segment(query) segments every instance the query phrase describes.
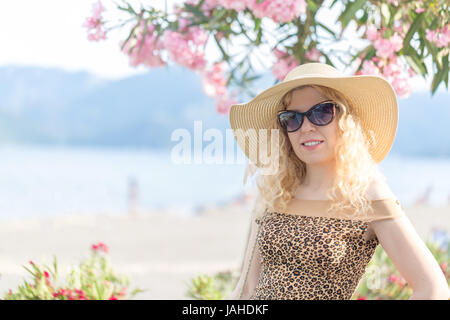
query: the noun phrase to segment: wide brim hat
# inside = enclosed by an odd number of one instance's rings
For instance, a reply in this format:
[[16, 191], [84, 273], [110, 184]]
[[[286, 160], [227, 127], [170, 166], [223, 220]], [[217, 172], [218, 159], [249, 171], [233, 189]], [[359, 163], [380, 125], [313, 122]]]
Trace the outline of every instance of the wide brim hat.
[[[344, 95], [351, 105], [353, 114], [357, 116], [369, 142], [369, 151], [374, 160], [378, 163], [384, 159], [391, 149], [395, 138], [398, 122], [398, 104], [395, 91], [388, 81], [378, 75], [362, 75], [346, 76], [330, 65], [321, 63], [306, 63], [296, 67], [287, 74], [283, 81], [261, 92], [249, 102], [231, 105], [229, 114], [230, 124], [238, 144], [252, 164], [260, 167], [259, 159], [250, 159], [249, 155], [253, 155], [259, 144], [259, 129], [273, 129], [273, 123], [278, 111], [283, 109], [282, 100], [283, 95], [292, 89], [304, 85], [319, 85], [332, 88]], [[243, 139], [243, 131], [247, 138]]]

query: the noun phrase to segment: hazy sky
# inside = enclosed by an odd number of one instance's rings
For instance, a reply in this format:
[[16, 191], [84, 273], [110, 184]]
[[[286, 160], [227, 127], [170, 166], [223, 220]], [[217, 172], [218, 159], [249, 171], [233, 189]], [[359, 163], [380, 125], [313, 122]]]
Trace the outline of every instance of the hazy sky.
[[[119, 41], [124, 39], [128, 33], [128, 29], [114, 30], [108, 34], [108, 40], [100, 42], [88, 42], [85, 29], [82, 25], [86, 17], [90, 15], [92, 6], [95, 1], [90, 0], [77, 1], [73, 0], [13, 0], [3, 4], [0, 14], [0, 39], [1, 43], [0, 60], [0, 65], [26, 65], [59, 67], [71, 71], [85, 70], [107, 78], [120, 78], [137, 73], [149, 71], [145, 67], [134, 68], [128, 66], [128, 58], [119, 51]], [[115, 9], [115, 3], [110, 0], [102, 0], [107, 9], [104, 15], [109, 19], [114, 18], [127, 18]], [[332, 12], [321, 10], [318, 19], [331, 27], [331, 22], [336, 20], [337, 11]], [[429, 84], [418, 76], [412, 83], [415, 91], [429, 90]], [[160, 8], [164, 8], [164, 0], [142, 0]], [[367, 42], [352, 39], [352, 44], [363, 47]], [[345, 33], [349, 39], [357, 35], [351, 28]], [[210, 47], [207, 52], [211, 57], [218, 54], [215, 48]], [[169, 10], [175, 2], [181, 1], [167, 0]], [[342, 43], [339, 49], [346, 49], [346, 44]], [[137, 4], [141, 1], [135, 0], [131, 3]]]

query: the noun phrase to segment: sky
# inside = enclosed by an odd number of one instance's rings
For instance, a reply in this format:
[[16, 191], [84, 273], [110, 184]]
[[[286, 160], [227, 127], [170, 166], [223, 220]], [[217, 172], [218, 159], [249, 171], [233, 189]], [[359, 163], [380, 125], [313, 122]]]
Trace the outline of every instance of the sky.
[[[83, 0], [79, 1], [71, 0], [14, 0], [3, 4], [0, 14], [0, 38], [2, 50], [0, 50], [0, 66], [17, 65], [48, 67], [56, 67], [69, 71], [87, 71], [103, 78], [112, 79], [118, 79], [140, 73], [148, 72], [149, 69], [141, 66], [137, 68], [129, 66], [127, 56], [120, 52], [119, 41], [125, 39], [128, 33], [128, 29], [116, 29], [110, 32], [106, 41], [96, 42], [87, 41], [86, 31], [82, 26], [85, 20], [91, 13], [93, 0]], [[344, 35], [350, 41], [344, 42], [335, 48], [345, 49], [350, 42], [357, 47], [364, 47], [368, 42], [357, 39], [357, 35], [351, 25]], [[128, 17], [119, 11], [112, 0], [102, 0], [107, 10], [104, 15], [108, 19], [114, 20]], [[331, 10], [320, 10], [317, 18], [329, 27], [333, 27], [331, 22], [336, 20], [339, 6]], [[426, 81], [419, 76], [411, 81], [414, 91], [428, 91], [431, 83], [431, 76]], [[143, 0], [161, 9], [166, 5], [164, 0]], [[209, 57], [219, 57], [219, 52], [214, 46], [208, 46], [207, 53]], [[267, 70], [275, 60], [269, 60], [267, 65], [255, 65], [256, 69], [262, 71]], [[175, 2], [179, 3], [182, 0], [166, 0], [169, 12]], [[141, 2], [137, 0], [129, 1], [136, 5]], [[445, 87], [441, 83], [440, 90], [444, 91]], [[333, 61], [338, 68], [339, 61]], [[427, 65], [431, 67], [430, 61]]]

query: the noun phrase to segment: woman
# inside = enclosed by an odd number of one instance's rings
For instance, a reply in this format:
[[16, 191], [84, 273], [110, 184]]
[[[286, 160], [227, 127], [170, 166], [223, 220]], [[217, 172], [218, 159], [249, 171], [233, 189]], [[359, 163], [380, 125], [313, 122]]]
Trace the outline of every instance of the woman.
[[[238, 143], [253, 165], [260, 170], [257, 180], [258, 195], [253, 212], [249, 237], [240, 278], [229, 299], [350, 299], [354, 292], [378, 244], [382, 246], [413, 291], [411, 299], [450, 299], [450, 293], [446, 280], [436, 261], [416, 232], [377, 168], [377, 164], [387, 155], [393, 143], [397, 127], [398, 107], [395, 93], [388, 82], [377, 76], [343, 76], [334, 67], [319, 63], [309, 63], [293, 68], [282, 82], [264, 91], [248, 103], [231, 106], [230, 122]], [[278, 142], [273, 142], [273, 137], [278, 137]]]

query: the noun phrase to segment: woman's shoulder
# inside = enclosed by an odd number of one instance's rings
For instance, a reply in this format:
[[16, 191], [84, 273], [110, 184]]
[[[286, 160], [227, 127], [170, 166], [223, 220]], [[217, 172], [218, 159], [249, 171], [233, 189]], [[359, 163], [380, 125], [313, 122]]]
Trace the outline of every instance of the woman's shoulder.
[[371, 202], [373, 211], [371, 215], [371, 220], [379, 220], [404, 216], [405, 212], [397, 198], [390, 188], [385, 179], [377, 178], [373, 179], [368, 191], [367, 197]]
[[394, 194], [387, 183], [386, 180], [380, 177], [377, 177], [373, 178], [369, 186], [369, 188], [367, 192], [367, 198], [372, 201], [377, 200], [390, 199], [395, 198]]

